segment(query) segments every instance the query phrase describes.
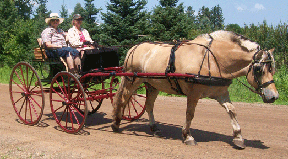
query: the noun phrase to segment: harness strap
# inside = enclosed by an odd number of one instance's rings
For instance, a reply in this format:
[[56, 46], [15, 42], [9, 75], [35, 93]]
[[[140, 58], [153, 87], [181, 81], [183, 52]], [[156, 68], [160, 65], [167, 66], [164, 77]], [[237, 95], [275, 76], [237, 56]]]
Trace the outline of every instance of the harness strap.
[[177, 43], [171, 48], [171, 52], [169, 60], [168, 65], [165, 71], [166, 75], [168, 73], [174, 73], [176, 71], [175, 62], [175, 53], [178, 48], [182, 45], [182, 42], [177, 41]]
[[[166, 76], [168, 73], [174, 73], [176, 71], [175, 62], [175, 53], [178, 48], [182, 45], [182, 42], [178, 41], [177, 42], [171, 49], [171, 52], [169, 60], [168, 65], [166, 68], [165, 72]], [[175, 90], [178, 93], [184, 95], [184, 94], [178, 82], [177, 78], [173, 77], [167, 77], [167, 79], [171, 86], [171, 89]], [[176, 86], [176, 88], [174, 88], [171, 80], [173, 80]]]
[[[211, 40], [208, 45], [208, 47], [206, 47], [206, 49], [202, 62], [200, 66], [200, 69], [198, 73], [199, 76], [202, 69], [203, 65], [206, 55], [209, 57], [207, 57], [208, 59], [208, 63], [209, 77], [211, 77], [210, 66], [210, 56], [209, 51], [211, 53], [213, 52], [209, 49], [212, 44], [213, 40], [214, 40], [212, 36], [209, 34], [209, 36], [211, 39]], [[208, 52], [208, 56], [207, 54]]]

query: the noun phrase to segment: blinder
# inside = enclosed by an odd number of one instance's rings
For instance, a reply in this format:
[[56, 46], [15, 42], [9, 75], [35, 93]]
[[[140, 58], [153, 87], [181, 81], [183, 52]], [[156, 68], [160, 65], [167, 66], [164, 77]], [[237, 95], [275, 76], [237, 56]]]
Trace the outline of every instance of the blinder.
[[253, 61], [250, 66], [247, 75], [251, 70], [254, 72], [252, 72], [254, 76], [254, 81], [257, 83], [258, 87], [256, 90], [258, 93], [259, 94], [263, 94], [260, 92], [258, 92], [269, 85], [273, 83], [275, 83], [275, 81], [273, 80], [263, 83], [260, 82], [260, 80], [262, 77], [264, 73], [264, 67], [267, 66], [270, 73], [273, 73], [274, 67], [273, 69], [272, 62], [274, 62], [272, 58], [271, 53], [268, 52], [270, 51], [264, 51], [267, 53], [268, 59], [264, 61], [256, 59], [256, 55], [261, 51], [259, 50], [254, 54], [253, 59]]

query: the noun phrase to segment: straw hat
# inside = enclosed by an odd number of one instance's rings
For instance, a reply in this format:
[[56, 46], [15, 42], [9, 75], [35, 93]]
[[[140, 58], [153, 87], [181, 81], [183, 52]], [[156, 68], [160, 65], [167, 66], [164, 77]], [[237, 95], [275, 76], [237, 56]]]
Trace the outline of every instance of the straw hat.
[[50, 22], [50, 20], [55, 19], [59, 19], [59, 24], [61, 24], [64, 20], [64, 18], [59, 18], [59, 17], [58, 13], [51, 13], [49, 18], [46, 18], [45, 21], [48, 25]]

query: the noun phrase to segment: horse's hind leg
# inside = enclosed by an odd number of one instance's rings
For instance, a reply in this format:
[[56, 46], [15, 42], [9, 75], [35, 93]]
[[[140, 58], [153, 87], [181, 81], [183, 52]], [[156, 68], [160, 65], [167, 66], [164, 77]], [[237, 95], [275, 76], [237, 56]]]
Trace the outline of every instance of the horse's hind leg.
[[138, 87], [142, 82], [143, 81], [139, 78], [136, 78], [133, 82], [129, 80], [125, 77], [124, 76], [121, 78], [121, 82], [113, 99], [113, 104], [112, 102], [113, 108], [112, 116], [113, 118], [113, 122], [111, 126], [114, 132], [120, 131], [119, 130], [119, 128], [122, 117], [122, 113], [125, 105], [128, 103], [129, 99], [133, 93]]
[[157, 127], [155, 123], [154, 115], [153, 113], [154, 103], [156, 99], [159, 92], [159, 91], [148, 83], [145, 85], [147, 86], [146, 99], [145, 105], [146, 109], [147, 114], [148, 112], [149, 119], [149, 123], [150, 129], [153, 133], [153, 135], [157, 136], [161, 136], [160, 130]]
[[236, 146], [243, 149], [245, 148], [244, 140], [241, 134], [241, 129], [236, 118], [236, 112], [235, 108], [232, 104], [230, 100], [229, 94], [228, 90], [225, 95], [218, 99], [217, 100], [221, 105], [221, 106], [225, 108], [231, 119], [231, 124], [233, 128], [233, 134], [234, 138], [233, 141]]

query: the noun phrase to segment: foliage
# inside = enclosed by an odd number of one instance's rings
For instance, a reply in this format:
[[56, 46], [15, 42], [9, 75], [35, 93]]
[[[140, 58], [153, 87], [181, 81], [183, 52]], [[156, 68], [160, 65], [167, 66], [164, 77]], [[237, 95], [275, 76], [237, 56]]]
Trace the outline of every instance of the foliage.
[[32, 8], [34, 3], [36, 3], [36, 0], [14, 0], [15, 4], [15, 6], [17, 9], [18, 15], [22, 18], [26, 20], [30, 19], [30, 16], [32, 12]]
[[[241, 77], [237, 79], [239, 80], [234, 79], [233, 82], [229, 88], [229, 91], [231, 99], [234, 102], [248, 102], [253, 103], [258, 102], [256, 103], [261, 103], [263, 102], [261, 97], [259, 95], [252, 92], [247, 88], [238, 81], [240, 81], [244, 83], [249, 86], [248, 82], [247, 82], [245, 77]], [[284, 66], [280, 68], [273, 77], [275, 82], [275, 84], [279, 94], [279, 99], [275, 101], [274, 105], [275, 104], [288, 105], [287, 100], [288, 102], [288, 92], [287, 88], [288, 82], [288, 78], [287, 67]]]
[[242, 34], [242, 28], [237, 24], [228, 24], [225, 29], [225, 30], [230, 31], [231, 31], [238, 34]]
[[155, 7], [151, 16], [151, 33], [154, 38], [155, 39], [161, 41], [169, 41], [175, 39], [183, 38], [187, 38], [187, 33], [192, 27], [193, 26], [188, 23], [192, 24], [190, 20], [189, 22], [187, 14], [184, 13], [184, 8], [183, 3], [177, 6], [177, 4], [178, 0], [170, 0], [166, 1], [160, 1], [160, 5], [159, 5]]
[[67, 32], [69, 29], [70, 28], [72, 27], [71, 20], [72, 22], [72, 18], [70, 16], [69, 18], [68, 12], [68, 8], [67, 10], [66, 5], [61, 5], [60, 16], [60, 17], [64, 18], [64, 21], [59, 25], [59, 29], [60, 28]]
[[[129, 45], [134, 44], [138, 37], [138, 35], [143, 27], [141, 24], [146, 25], [144, 21], [146, 17], [146, 12], [142, 11], [144, 7], [147, 3], [145, 0], [139, 0], [135, 2], [132, 0], [126, 0], [122, 1], [116, 0], [110, 0], [110, 3], [107, 4], [107, 13], [102, 13], [102, 18], [105, 24], [101, 25], [102, 30], [102, 34], [100, 34], [100, 38], [99, 40], [100, 44], [109, 45]], [[126, 53], [120, 51], [120, 55], [122, 60]], [[124, 50], [128, 51], [124, 47], [123, 51]]]

